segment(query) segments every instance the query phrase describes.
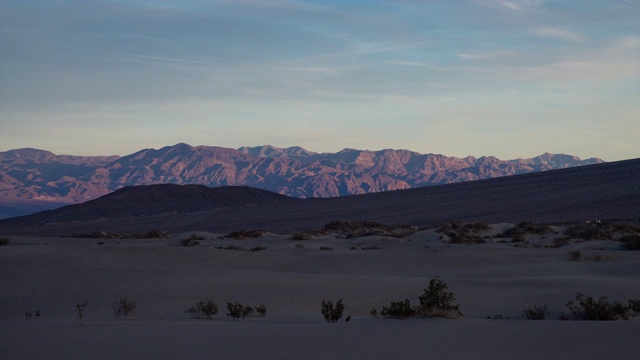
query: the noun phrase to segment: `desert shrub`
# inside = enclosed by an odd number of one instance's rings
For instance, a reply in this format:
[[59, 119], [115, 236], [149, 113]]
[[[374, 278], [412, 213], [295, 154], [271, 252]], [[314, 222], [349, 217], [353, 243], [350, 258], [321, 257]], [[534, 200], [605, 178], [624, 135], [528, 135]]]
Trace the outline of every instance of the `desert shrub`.
[[232, 303], [227, 301], [226, 305], [227, 311], [226, 315], [231, 317], [235, 320], [242, 319], [244, 320], [245, 317], [253, 315], [256, 311], [262, 316], [266, 315], [266, 306], [262, 304], [259, 307], [245, 306], [236, 302]]
[[266, 305], [262, 304], [258, 305], [260, 306], [255, 306], [254, 309], [256, 313], [260, 316], [266, 316], [267, 310]]
[[417, 313], [424, 316], [439, 317], [463, 316], [461, 312], [458, 304], [454, 304], [455, 296], [453, 293], [448, 291], [448, 285], [440, 279], [435, 277], [430, 280], [428, 288], [424, 290], [424, 294], [419, 297], [420, 304], [417, 310]]
[[234, 231], [224, 236], [224, 238], [237, 239], [254, 238], [258, 238], [262, 237], [266, 234], [265, 231], [259, 230], [241, 230], [239, 231]]
[[298, 249], [304, 249], [304, 246], [301, 244], [297, 244], [294, 246]]
[[[174, 234], [173, 233], [163, 230], [152, 230], [148, 232], [141, 234], [133, 234], [129, 236], [131, 238], [142, 239], [146, 239], [165, 238], [169, 237]], [[206, 240], [203, 238], [199, 238], [201, 239], [196, 239], [199, 240]]]
[[80, 322], [80, 326], [84, 325], [83, 324], [83, 322], [84, 312], [85, 308], [88, 304], [87, 300], [83, 300], [85, 301], [81, 303], [76, 303], [76, 308], [78, 317]]
[[542, 306], [533, 306], [532, 308], [524, 309], [522, 313], [525, 318], [529, 320], [544, 320], [546, 316], [550, 314], [546, 304]]
[[569, 251], [568, 254], [567, 254], [570, 261], [581, 261], [582, 259], [582, 254], [580, 250], [571, 250], [573, 251]]
[[485, 244], [486, 240], [477, 235], [468, 233], [460, 233], [452, 231], [445, 233], [449, 238], [449, 243], [456, 244]]
[[243, 313], [244, 307], [240, 304], [236, 302], [235, 303], [227, 302], [226, 305], [227, 311], [226, 315], [231, 317], [235, 320], [242, 318], [243, 318]]
[[335, 303], [328, 301], [322, 300], [321, 305], [321, 312], [327, 322], [334, 323], [338, 322], [340, 318], [342, 318], [345, 306], [342, 302], [342, 298]]
[[[388, 306], [384, 306], [380, 312], [381, 316], [396, 318], [403, 318], [416, 316], [439, 317], [453, 318], [462, 315], [458, 304], [454, 304], [455, 296], [453, 293], [448, 291], [448, 285], [436, 276], [430, 280], [428, 288], [424, 290], [424, 294], [419, 297], [420, 305], [412, 307], [410, 302], [407, 298], [403, 301], [393, 302]], [[377, 315], [377, 309], [373, 309], [371, 312], [372, 315]]]
[[333, 250], [333, 247], [325, 246], [321, 247], [320, 246], [320, 250]]
[[465, 231], [469, 231], [477, 233], [478, 232], [491, 230], [491, 226], [486, 223], [480, 222], [474, 222], [474, 223], [462, 225], [464, 226], [462, 227]]
[[255, 246], [257, 247], [253, 247], [248, 250], [250, 252], [259, 252], [263, 250], [266, 250], [267, 248], [268, 247], [259, 246]]
[[125, 297], [119, 297], [115, 299], [115, 300], [112, 306], [113, 313], [115, 319], [134, 317], [137, 306], [135, 301]]
[[621, 247], [628, 250], [640, 250], [640, 235], [627, 235], [622, 237], [618, 240], [622, 243]]
[[597, 253], [589, 255], [583, 256], [581, 252], [578, 250], [572, 250], [574, 251], [569, 251], [568, 256], [570, 261], [574, 261], [597, 262], [606, 261], [610, 259], [605, 255], [600, 254], [602, 253]]
[[193, 306], [192, 306], [184, 312], [194, 317], [199, 318], [204, 318], [211, 319], [213, 315], [217, 314], [218, 310], [217, 304], [213, 300], [209, 298], [204, 298], [206, 299], [201, 300]]
[[571, 238], [579, 239], [587, 241], [596, 240], [608, 240], [612, 239], [612, 235], [610, 231], [606, 229], [604, 225], [594, 225], [575, 225], [567, 228], [565, 235]]
[[350, 250], [359, 250], [357, 246], [353, 246], [348, 249]]
[[306, 240], [311, 240], [312, 238], [312, 236], [310, 234], [306, 233], [294, 233], [291, 238], [293, 240], [299, 241]]
[[553, 247], [555, 248], [559, 248], [563, 246], [568, 245], [570, 242], [570, 237], [566, 236], [562, 236], [564, 237], [559, 237], [554, 239], [553, 242]]
[[380, 312], [381, 316], [400, 319], [416, 316], [416, 308], [412, 307], [410, 302], [407, 298], [403, 301], [391, 302], [389, 306], [383, 306]]
[[538, 224], [534, 224], [533, 222], [524, 220], [515, 226], [509, 229], [502, 233], [499, 237], [506, 237], [513, 238], [519, 236], [523, 236], [527, 234], [534, 234], [543, 235], [547, 234], [552, 233], [552, 229], [548, 225]]
[[383, 249], [383, 247], [372, 245], [367, 245], [369, 246], [364, 246], [359, 249], [363, 250], [379, 250]]
[[10, 239], [6, 238], [0, 238], [0, 246], [5, 246], [10, 245], [11, 241]]
[[199, 237], [194, 234], [193, 233], [190, 237], [180, 240], [180, 245], [184, 246], [185, 247], [190, 247], [195, 246], [200, 244], [198, 240], [199, 240]]
[[324, 225], [324, 230], [337, 232], [341, 234], [342, 237], [348, 239], [374, 235], [388, 236], [400, 238], [413, 234], [416, 230], [416, 228], [409, 225], [398, 224], [394, 225], [389, 225], [375, 222], [367, 221], [346, 222], [340, 221], [333, 221]]
[[244, 250], [242, 246], [228, 245], [230, 246], [226, 246], [222, 249], [229, 250], [233, 250], [240, 251]]
[[640, 315], [640, 299], [632, 299], [625, 303], [615, 301], [610, 303], [604, 296], [596, 300], [592, 296], [588, 296], [583, 293], [578, 293], [575, 298], [575, 301], [568, 301], [565, 306], [571, 311], [570, 315], [561, 314], [561, 319], [587, 320], [592, 321], [606, 321], [623, 319], [627, 320], [631, 317]]
[[501, 314], [496, 314], [493, 316], [487, 316], [487, 319], [500, 320], [507, 320], [510, 318], [506, 317], [505, 317]]
[[255, 311], [253, 307], [249, 306], [244, 306], [242, 310], [242, 319], [243, 319], [248, 316], [253, 315], [254, 311]]

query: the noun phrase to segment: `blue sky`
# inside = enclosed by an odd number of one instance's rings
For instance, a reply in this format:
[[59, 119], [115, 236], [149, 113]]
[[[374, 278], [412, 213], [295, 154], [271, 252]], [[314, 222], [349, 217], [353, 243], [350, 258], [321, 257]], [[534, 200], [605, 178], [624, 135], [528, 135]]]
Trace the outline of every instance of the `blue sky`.
[[179, 143], [233, 147], [270, 144], [281, 147], [298, 145], [314, 151], [333, 152], [346, 147], [375, 150], [391, 148], [454, 156], [493, 155], [503, 159], [530, 157], [546, 152], [575, 154], [583, 158], [597, 156], [609, 161], [640, 157], [640, 0], [462, 0], [314, 1], [274, 0], [93, 1], [53, 0], [44, 1], [4, 0], [0, 3], [0, 151], [31, 146], [62, 154], [91, 155], [126, 154], [142, 149]]

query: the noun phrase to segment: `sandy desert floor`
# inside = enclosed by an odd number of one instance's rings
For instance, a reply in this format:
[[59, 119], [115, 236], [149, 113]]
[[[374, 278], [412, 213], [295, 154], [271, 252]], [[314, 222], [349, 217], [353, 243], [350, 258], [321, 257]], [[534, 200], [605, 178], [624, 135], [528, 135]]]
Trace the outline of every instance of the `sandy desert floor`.
[[[341, 240], [330, 235], [294, 242], [289, 235], [271, 235], [262, 238], [241, 240], [219, 239], [217, 234], [201, 233], [208, 239], [193, 247], [180, 247], [179, 240], [191, 235], [185, 232], [168, 239], [95, 239], [11, 237], [11, 246], [0, 246], [0, 359], [335, 359], [368, 358], [439, 359], [636, 359], [639, 352], [640, 320], [600, 322], [557, 320], [561, 312], [569, 312], [564, 304], [580, 292], [617, 301], [640, 297], [640, 252], [621, 250], [618, 241], [594, 241], [570, 244], [559, 248], [518, 247], [493, 240], [481, 245], [455, 245], [443, 243], [432, 229], [401, 239], [377, 236]], [[368, 311], [407, 298], [415, 304], [433, 276], [439, 276], [455, 294], [464, 316], [458, 319], [416, 318], [401, 320], [372, 317]], [[224, 303], [236, 301], [246, 305], [266, 304], [266, 317], [253, 316], [237, 322], [225, 315]], [[320, 312], [320, 301], [342, 299], [351, 322], [326, 323]], [[206, 296], [214, 299], [221, 311], [211, 319], [193, 319], [184, 311]], [[137, 311], [134, 319], [114, 320], [111, 307], [118, 295], [137, 301]], [[522, 318], [522, 310], [537, 305], [547, 305], [551, 313], [548, 320], [534, 321]], [[569, 262], [567, 252], [578, 249], [585, 255], [600, 253], [609, 259], [601, 262]], [[232, 245], [249, 249], [258, 245], [267, 249], [257, 252], [219, 249]], [[82, 327], [77, 315], [76, 303], [87, 301]], [[41, 311], [39, 318], [25, 318], [26, 311]], [[497, 314], [510, 318], [502, 320], [486, 319]], [[368, 246], [382, 249], [360, 250]]]

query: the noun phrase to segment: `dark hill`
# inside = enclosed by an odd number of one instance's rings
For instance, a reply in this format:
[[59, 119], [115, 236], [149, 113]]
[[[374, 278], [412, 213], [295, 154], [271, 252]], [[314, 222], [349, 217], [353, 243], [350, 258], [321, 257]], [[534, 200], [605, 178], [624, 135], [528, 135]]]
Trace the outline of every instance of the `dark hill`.
[[[341, 197], [297, 200], [255, 189], [226, 187], [217, 189], [168, 185], [161, 187], [128, 188], [92, 202], [28, 216], [0, 221], [0, 234], [36, 234], [50, 236], [64, 235], [76, 232], [106, 231], [127, 233], [142, 232], [156, 229], [176, 231], [205, 230], [219, 232], [246, 229], [281, 231], [318, 228], [333, 220], [358, 221], [362, 220], [420, 225], [449, 220], [499, 222], [518, 222], [525, 220], [548, 223], [582, 222], [588, 220], [637, 219], [640, 215], [640, 159], [630, 160], [453, 184]], [[216, 194], [215, 199], [225, 198], [231, 206], [205, 208], [200, 200], [201, 192]], [[188, 200], [181, 198], [183, 190], [199, 199]], [[154, 196], [153, 189], [164, 189]], [[97, 215], [102, 217], [95, 221]]]
[[233, 186], [212, 188], [201, 185], [187, 185], [161, 184], [159, 185], [137, 186], [125, 187], [103, 197], [80, 204], [66, 206], [58, 209], [42, 212], [37, 214], [4, 220], [0, 223], [16, 225], [38, 223], [42, 224], [64, 222], [103, 222], [113, 219], [129, 217], [147, 217], [160, 214], [169, 214], [227, 210], [278, 203], [297, 201], [293, 198], [263, 190], [242, 186]]

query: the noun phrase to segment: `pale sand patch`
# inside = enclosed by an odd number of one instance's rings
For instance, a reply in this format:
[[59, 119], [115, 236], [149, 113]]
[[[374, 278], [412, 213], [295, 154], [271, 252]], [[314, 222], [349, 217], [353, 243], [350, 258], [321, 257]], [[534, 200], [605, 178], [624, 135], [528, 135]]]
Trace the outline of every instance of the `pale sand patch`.
[[[549, 305], [552, 320], [568, 310], [564, 306], [578, 291], [619, 301], [640, 297], [640, 252], [622, 251], [608, 242], [596, 245], [610, 260], [601, 263], [568, 261], [566, 248], [515, 248], [511, 244], [445, 245], [431, 229], [403, 239], [374, 236], [355, 239], [336, 239], [334, 235], [293, 242], [288, 235], [242, 240], [203, 240], [198, 247], [179, 247], [179, 238], [143, 240], [30, 238], [13, 236], [11, 245], [0, 248], [0, 359], [75, 358], [194, 358], [359, 358], [514, 359], [635, 359], [640, 320], [599, 323], [555, 320], [534, 321], [522, 320], [521, 311], [534, 305]], [[440, 276], [455, 294], [465, 317], [458, 320], [431, 319], [393, 320], [372, 318], [368, 310], [407, 298], [415, 304], [432, 276]], [[227, 300], [249, 305], [267, 304], [268, 315], [235, 322], [224, 315]], [[341, 299], [346, 303], [345, 314], [353, 317], [350, 323], [326, 324], [320, 313], [320, 301]], [[115, 296], [127, 296], [138, 303], [137, 320], [114, 321], [110, 309]], [[189, 319], [183, 311], [206, 296], [217, 302], [221, 312], [211, 320]], [[75, 304], [88, 299], [83, 327], [78, 326]], [[268, 249], [257, 252], [216, 249], [230, 245], [248, 248], [263, 246]], [[39, 319], [24, 319], [24, 311], [42, 311]], [[348, 250], [354, 246], [380, 246], [381, 250]], [[497, 313], [511, 320], [486, 320]], [[589, 242], [575, 245], [586, 250]], [[323, 245], [334, 250], [318, 250]]]

